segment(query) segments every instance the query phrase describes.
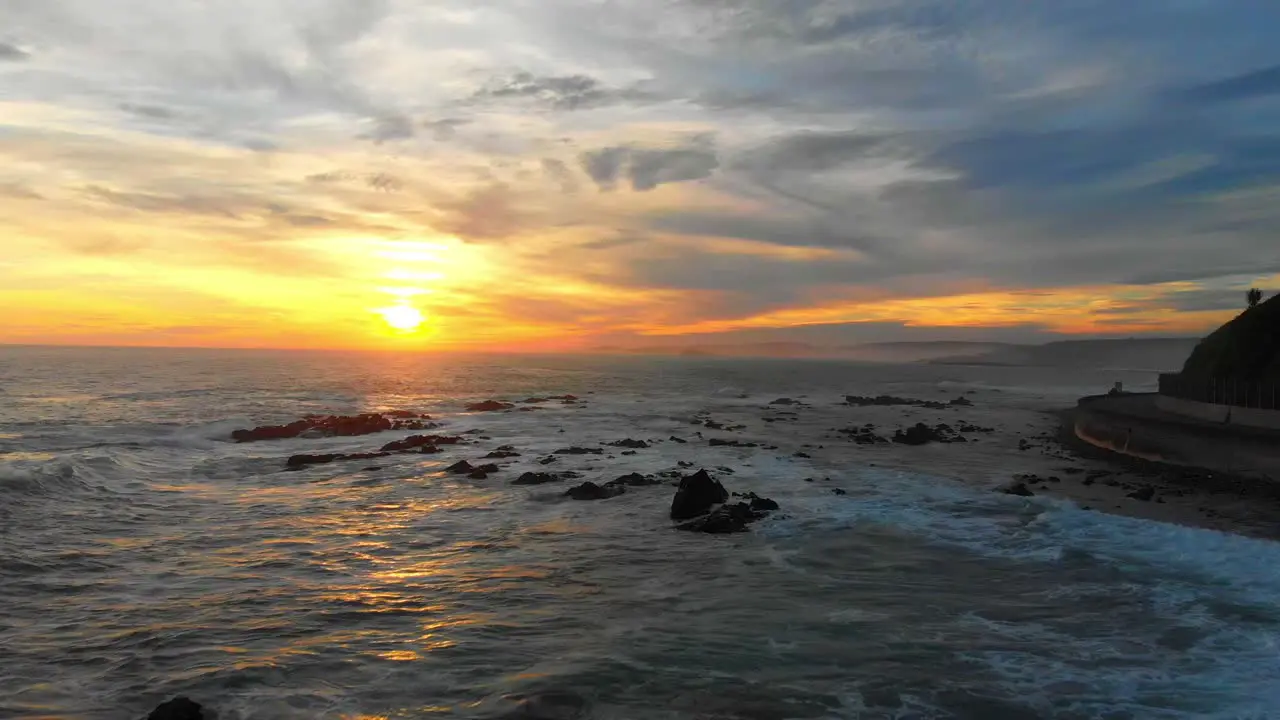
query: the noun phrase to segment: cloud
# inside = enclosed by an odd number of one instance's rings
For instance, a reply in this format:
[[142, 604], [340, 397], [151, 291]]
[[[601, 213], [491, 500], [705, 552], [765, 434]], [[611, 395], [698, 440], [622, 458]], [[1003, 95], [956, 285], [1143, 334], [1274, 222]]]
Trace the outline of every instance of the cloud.
[[629, 180], [633, 189], [640, 192], [649, 191], [662, 184], [682, 182], [707, 178], [719, 167], [714, 141], [710, 136], [697, 136], [676, 147], [644, 147], [628, 145], [602, 148], [582, 153], [580, 160], [584, 170], [602, 191], [610, 191], [616, 188], [618, 181], [624, 177]]
[[577, 179], [569, 168], [563, 161], [552, 158], [542, 158], [541, 165], [544, 175], [564, 193], [572, 194], [579, 190], [579, 184]]
[[1275, 95], [1280, 95], [1280, 64], [1213, 82], [1192, 87], [1175, 94], [1178, 99], [1188, 103], [1222, 103]]
[[570, 111], [591, 109], [624, 102], [639, 102], [653, 99], [652, 95], [638, 87], [622, 88], [610, 88], [595, 78], [580, 74], [553, 76], [538, 76], [522, 70], [512, 75], [493, 79], [473, 96], [477, 99], [500, 100], [527, 100], [558, 110]]
[[389, 115], [372, 120], [374, 128], [360, 136], [365, 139], [369, 139], [379, 144], [392, 141], [411, 139], [416, 135], [416, 129], [413, 120], [403, 115]]
[[26, 60], [31, 56], [28, 53], [12, 43], [0, 42], [0, 62], [8, 61], [15, 62]]
[[127, 103], [121, 103], [119, 108], [128, 113], [148, 119], [159, 120], [170, 120], [178, 116], [176, 112], [168, 108], [156, 105]]

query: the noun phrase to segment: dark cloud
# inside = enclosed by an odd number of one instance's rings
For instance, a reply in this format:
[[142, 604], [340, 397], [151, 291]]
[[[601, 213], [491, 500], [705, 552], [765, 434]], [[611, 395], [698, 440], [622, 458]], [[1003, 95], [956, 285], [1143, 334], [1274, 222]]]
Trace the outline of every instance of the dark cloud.
[[1220, 81], [1200, 85], [1184, 90], [1174, 96], [1187, 103], [1221, 103], [1267, 96], [1280, 95], [1280, 64], [1231, 77]]
[[788, 215], [773, 213], [766, 215], [709, 211], [674, 211], [654, 214], [647, 219], [646, 226], [651, 230], [679, 235], [718, 238], [734, 238], [784, 246], [843, 248], [870, 251], [876, 250], [882, 244], [875, 236], [861, 232], [856, 228], [840, 224], [816, 214]]
[[847, 163], [868, 158], [883, 153], [889, 141], [888, 136], [860, 131], [849, 130], [820, 132], [808, 131], [778, 137], [745, 154], [735, 163], [739, 166], [759, 172], [773, 173], [793, 171], [804, 172], [819, 172], [833, 169]]
[[610, 88], [594, 78], [585, 75], [537, 76], [527, 72], [518, 72], [511, 76], [495, 79], [474, 94], [476, 99], [491, 99], [495, 100], [512, 99], [533, 101], [557, 110], [585, 110], [625, 102], [635, 102], [653, 99], [653, 95], [638, 87], [622, 88]]
[[0, 62], [6, 61], [15, 62], [26, 60], [30, 57], [29, 53], [25, 51], [13, 44], [4, 42], [0, 42]]
[[619, 180], [626, 177], [635, 191], [649, 191], [662, 184], [709, 178], [719, 165], [714, 142], [710, 136], [697, 136], [676, 147], [660, 148], [628, 146], [616, 146], [584, 152], [580, 158], [583, 169], [602, 191], [614, 190]]
[[576, 193], [579, 189], [579, 184], [571, 169], [561, 160], [550, 158], [542, 158], [541, 165], [544, 175], [564, 193]]
[[397, 114], [380, 117], [372, 121], [374, 126], [372, 129], [362, 134], [360, 138], [372, 140], [379, 144], [399, 140], [412, 139], [416, 134], [416, 129], [413, 120], [406, 116]]
[[124, 103], [119, 106], [121, 110], [137, 116], [155, 120], [170, 120], [176, 118], [178, 114], [171, 109], [156, 105], [142, 104]]
[[470, 120], [459, 118], [444, 118], [442, 119], [423, 121], [423, 127], [432, 133], [433, 137], [439, 141], [447, 141], [453, 139], [456, 135], [458, 129], [470, 123]]

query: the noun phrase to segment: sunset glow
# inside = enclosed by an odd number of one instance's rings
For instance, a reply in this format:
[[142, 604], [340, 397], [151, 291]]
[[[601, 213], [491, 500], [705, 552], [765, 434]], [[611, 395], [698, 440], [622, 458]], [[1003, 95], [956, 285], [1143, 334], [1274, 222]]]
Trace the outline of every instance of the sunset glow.
[[[1280, 165], [1240, 149], [1254, 127], [1226, 110], [1254, 96], [1229, 82], [1260, 66], [1242, 39], [1212, 72], [1180, 64], [1157, 33], [1129, 45], [1148, 54], [1119, 72], [1099, 59], [1085, 34], [1036, 42], [1053, 28], [1029, 9], [1016, 30], [959, 12], [947, 34], [898, 34], [890, 14], [852, 21], [832, 39], [811, 46], [782, 9], [723, 16], [686, 1], [660, 11], [646, 3], [497, 4], [485, 11], [451, 0], [438, 7], [328, 0], [297, 11], [270, 0], [252, 6], [139, 6], [137, 22], [122, 23], [103, 5], [67, 2], [60, 14], [17, 8], [0, 42], [0, 198], [0, 343], [27, 343], [460, 350], [568, 350], [680, 342], [765, 341], [804, 331], [826, 345], [909, 339], [1200, 334], [1231, 316], [1249, 286], [1275, 287], [1280, 269], [1264, 251], [1276, 237]], [[1167, 105], [1184, 96], [1202, 98], [1204, 122], [1170, 126]], [[992, 54], [980, 62], [961, 49], [978, 37]], [[867, 39], [890, 33], [902, 44], [893, 54]], [[822, 66], [860, 68], [837, 82]], [[1151, 99], [1119, 113], [1116, 97]], [[90, 39], [68, 28], [101, 27]]]

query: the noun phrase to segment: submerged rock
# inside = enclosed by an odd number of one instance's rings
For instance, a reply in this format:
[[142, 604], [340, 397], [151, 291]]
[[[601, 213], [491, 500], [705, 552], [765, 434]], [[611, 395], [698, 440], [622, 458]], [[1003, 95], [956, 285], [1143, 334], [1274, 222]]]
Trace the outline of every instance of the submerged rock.
[[147, 716], [147, 720], [205, 720], [202, 706], [186, 697], [180, 696], [159, 705]]
[[514, 485], [536, 485], [560, 482], [567, 478], [567, 474], [555, 473], [526, 472], [513, 482]]
[[760, 447], [757, 443], [750, 443], [734, 440], [730, 440], [715, 438], [709, 440], [709, 445], [713, 447], [729, 447], [752, 448]]
[[645, 449], [650, 447], [649, 443], [643, 440], [634, 440], [630, 438], [610, 443], [607, 444], [613, 447], [637, 449]]
[[564, 495], [576, 500], [599, 500], [608, 499], [626, 493], [626, 486], [612, 483], [601, 485], [588, 481], [569, 489]]
[[714, 505], [725, 502], [729, 496], [728, 492], [721, 483], [714, 479], [703, 469], [696, 473], [682, 478], [676, 494], [673, 499], [670, 511], [670, 518], [677, 520], [687, 520], [708, 513]]
[[681, 438], [672, 435], [669, 439], [671, 441], [680, 444], [686, 444], [688, 441]]
[[1025, 483], [1018, 481], [999, 489], [1001, 493], [1024, 497], [1033, 497], [1035, 494]]
[[382, 452], [376, 453], [366, 453], [344, 454], [340, 453], [320, 454], [300, 454], [291, 456], [285, 463], [288, 470], [299, 470], [313, 465], [328, 464], [338, 461], [353, 460], [367, 460], [385, 457], [390, 453]]
[[553, 455], [589, 455], [587, 454], [598, 455], [603, 454], [603, 450], [600, 448], [588, 448], [578, 447], [574, 447], [564, 448], [554, 451]]
[[963, 396], [959, 396], [947, 403], [952, 406], [959, 406], [968, 407], [973, 405], [972, 401], [967, 398]]
[[783, 397], [785, 398], [779, 398], [769, 403], [771, 405], [779, 406], [780, 405], [797, 405], [802, 404], [798, 401], [790, 398]]
[[382, 452], [402, 452], [419, 448], [434, 447], [441, 445], [451, 445], [460, 443], [463, 438], [456, 436], [422, 435], [414, 435], [406, 438], [388, 443], [382, 447]]
[[513, 409], [515, 405], [511, 403], [502, 402], [494, 400], [486, 400], [486, 401], [475, 403], [467, 406], [467, 411], [472, 412], [493, 412]]
[[521, 456], [521, 453], [511, 450], [505, 450], [499, 449], [494, 451], [493, 451], [484, 456], [485, 459], [507, 459]]

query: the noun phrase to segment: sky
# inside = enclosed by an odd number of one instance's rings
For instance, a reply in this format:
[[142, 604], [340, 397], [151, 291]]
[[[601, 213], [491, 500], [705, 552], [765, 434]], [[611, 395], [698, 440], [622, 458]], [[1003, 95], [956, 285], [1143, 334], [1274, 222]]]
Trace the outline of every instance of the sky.
[[1051, 338], [1203, 334], [1240, 310], [1248, 286], [1280, 289], [1280, 4], [1272, 0], [379, 0], [0, 0], [0, 343], [462, 350], [544, 350], [797, 340], [828, 345], [931, 339], [1037, 341]]

